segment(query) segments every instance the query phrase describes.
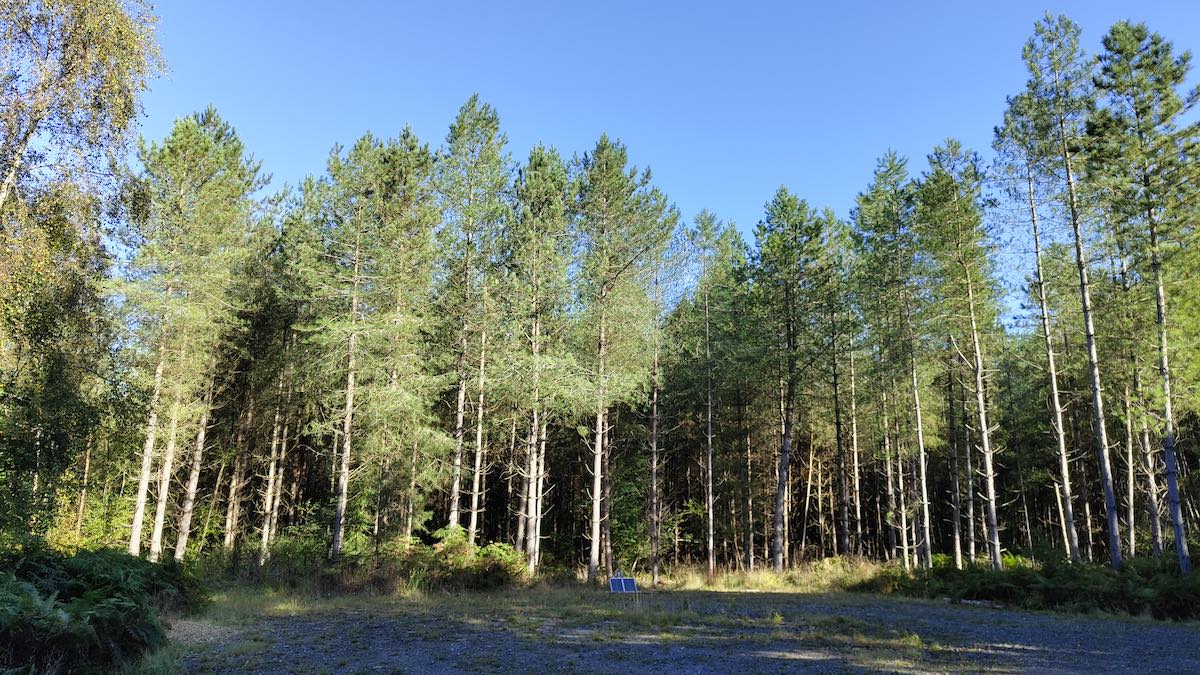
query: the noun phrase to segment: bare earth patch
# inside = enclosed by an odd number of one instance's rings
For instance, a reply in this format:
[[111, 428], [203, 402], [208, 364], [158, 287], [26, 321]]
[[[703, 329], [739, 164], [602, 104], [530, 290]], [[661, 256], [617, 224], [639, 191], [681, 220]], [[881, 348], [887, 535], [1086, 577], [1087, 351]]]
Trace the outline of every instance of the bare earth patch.
[[635, 599], [577, 588], [478, 594], [430, 594], [405, 598], [316, 599], [293, 597], [242, 598], [236, 612], [219, 606], [209, 618], [177, 622], [171, 632], [183, 655], [180, 666], [184, 672], [329, 673], [558, 672], [654, 673], [785, 672], [802, 669], [817, 672], [1200, 672], [1200, 628], [1128, 618], [1059, 615], [859, 595], [821, 594], [676, 592], [647, 594]]

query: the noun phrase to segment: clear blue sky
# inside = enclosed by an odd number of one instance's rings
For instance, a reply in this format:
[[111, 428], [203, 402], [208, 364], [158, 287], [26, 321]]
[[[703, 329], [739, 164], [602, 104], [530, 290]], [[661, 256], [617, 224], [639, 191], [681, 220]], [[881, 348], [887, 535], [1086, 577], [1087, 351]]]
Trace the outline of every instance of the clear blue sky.
[[409, 123], [423, 140], [439, 145], [458, 107], [476, 90], [498, 109], [515, 158], [523, 159], [535, 141], [554, 145], [567, 156], [589, 149], [602, 130], [625, 141], [636, 164], [652, 166], [657, 182], [688, 219], [705, 207], [749, 230], [776, 188], [783, 183], [816, 205], [828, 205], [845, 217], [883, 150], [893, 146], [919, 170], [932, 146], [951, 134], [985, 152], [1007, 96], [1024, 86], [1021, 48], [1043, 11], [1065, 12], [1082, 25], [1086, 47], [1095, 52], [1105, 28], [1120, 18], [1141, 19], [1183, 48], [1200, 49], [1200, 2], [970, 2], [587, 2], [502, 3], [496, 2], [253, 2], [208, 1], [162, 3], [158, 37], [170, 70], [145, 97], [144, 136], [160, 139], [175, 118], [213, 104], [237, 129], [280, 186], [321, 170], [333, 143], [349, 144], [367, 130], [390, 137]]

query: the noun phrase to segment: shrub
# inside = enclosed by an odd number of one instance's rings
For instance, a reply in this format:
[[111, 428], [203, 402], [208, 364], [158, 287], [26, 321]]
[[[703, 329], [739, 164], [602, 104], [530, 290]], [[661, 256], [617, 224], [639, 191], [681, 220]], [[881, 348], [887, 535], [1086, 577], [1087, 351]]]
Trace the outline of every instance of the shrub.
[[871, 578], [850, 587], [852, 591], [901, 594], [931, 598], [947, 598], [954, 600], [989, 601], [1028, 609], [1079, 612], [1101, 611], [1114, 613], [1149, 614], [1159, 619], [1183, 620], [1200, 619], [1200, 578], [1193, 574], [1183, 578], [1170, 560], [1132, 560], [1120, 572], [1105, 566], [1087, 564], [1074, 565], [1056, 561], [1039, 565], [1026, 559], [1010, 558], [1001, 572], [980, 566], [972, 566], [959, 570], [948, 564], [935, 565], [932, 569], [906, 572], [894, 565], [885, 568]]
[[195, 610], [205, 599], [196, 581], [175, 563], [156, 564], [113, 550], [82, 551], [70, 556], [55, 551], [36, 540], [0, 549], [0, 567], [11, 571], [0, 578], [0, 667], [52, 672], [68, 665], [74, 671], [106, 670], [117, 664], [137, 658], [147, 650], [165, 643], [165, 633], [158, 619], [159, 612]]

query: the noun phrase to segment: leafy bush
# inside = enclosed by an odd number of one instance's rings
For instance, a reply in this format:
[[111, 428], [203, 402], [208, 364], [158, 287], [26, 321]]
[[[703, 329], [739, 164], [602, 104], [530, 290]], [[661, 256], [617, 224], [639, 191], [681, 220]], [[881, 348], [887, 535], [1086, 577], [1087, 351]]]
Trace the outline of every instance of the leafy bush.
[[39, 672], [68, 668], [75, 671], [106, 670], [119, 663], [135, 659], [147, 650], [165, 643], [166, 636], [157, 614], [162, 611], [188, 611], [201, 605], [205, 598], [198, 584], [175, 563], [156, 564], [113, 550], [81, 551], [71, 556], [52, 550], [37, 540], [0, 548], [0, 567], [9, 571], [0, 578], [0, 668], [30, 669]]
[[275, 587], [302, 588], [320, 593], [355, 592], [389, 594], [402, 590], [419, 590], [431, 588], [454, 590], [487, 590], [524, 583], [527, 577], [525, 557], [508, 544], [494, 543], [481, 547], [469, 543], [465, 530], [460, 527], [439, 530], [433, 534], [434, 543], [430, 545], [415, 539], [401, 538], [386, 542], [377, 553], [345, 553], [337, 563], [328, 562], [326, 547], [321, 537], [299, 533], [281, 538], [272, 544], [271, 553], [263, 566], [258, 565], [257, 551], [252, 555], [237, 555], [216, 563], [208, 562], [203, 565], [211, 573], [222, 570], [215, 578], [239, 581], [253, 580]]
[[1121, 571], [1098, 565], [1049, 562], [1039, 566], [1026, 559], [1006, 559], [1006, 569], [999, 571], [980, 566], [969, 566], [959, 571], [948, 563], [938, 564], [929, 570], [917, 570], [907, 573], [895, 566], [886, 567], [872, 577], [852, 586], [850, 590], [881, 593], [897, 593], [921, 597], [994, 602], [1031, 609], [1082, 612], [1104, 611], [1113, 613], [1148, 614], [1159, 619], [1182, 620], [1200, 619], [1200, 576], [1181, 576], [1172, 561], [1142, 559], [1129, 561]]

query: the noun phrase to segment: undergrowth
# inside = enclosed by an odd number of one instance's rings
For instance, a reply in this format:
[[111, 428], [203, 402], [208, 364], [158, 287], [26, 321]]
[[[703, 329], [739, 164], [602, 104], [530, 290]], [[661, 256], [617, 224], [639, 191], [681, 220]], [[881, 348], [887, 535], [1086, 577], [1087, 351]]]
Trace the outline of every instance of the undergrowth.
[[872, 577], [849, 586], [846, 590], [879, 593], [893, 593], [926, 598], [993, 602], [1028, 609], [1087, 613], [1097, 611], [1151, 616], [1157, 619], [1182, 621], [1200, 619], [1200, 575], [1181, 576], [1174, 561], [1151, 559], [1129, 559], [1120, 571], [1104, 566], [1053, 561], [1039, 564], [1023, 558], [1005, 556], [1005, 569], [997, 571], [982, 565], [969, 565], [960, 570], [944, 560], [937, 560], [931, 569], [907, 572], [895, 565], [882, 567]]
[[13, 669], [18, 672], [107, 671], [138, 659], [147, 651], [164, 645], [167, 639], [159, 615], [195, 610], [206, 599], [195, 579], [174, 562], [155, 564], [115, 550], [82, 550], [72, 554], [56, 551], [38, 539], [6, 542], [0, 550], [0, 620], [0, 669]]

